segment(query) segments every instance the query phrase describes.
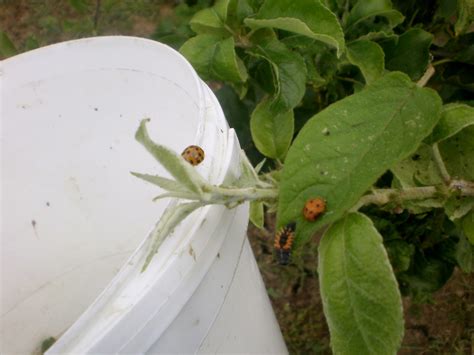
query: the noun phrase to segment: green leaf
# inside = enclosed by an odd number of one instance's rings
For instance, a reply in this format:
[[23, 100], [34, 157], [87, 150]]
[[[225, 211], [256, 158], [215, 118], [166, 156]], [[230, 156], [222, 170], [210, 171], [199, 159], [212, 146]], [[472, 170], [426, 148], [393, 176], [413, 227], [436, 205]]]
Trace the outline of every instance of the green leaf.
[[419, 252], [416, 252], [412, 267], [406, 272], [401, 273], [397, 275], [401, 290], [404, 295], [412, 297], [415, 302], [426, 302], [431, 298], [431, 294], [441, 288], [451, 276], [454, 268], [452, 264], [434, 257], [426, 256]]
[[465, 216], [474, 209], [474, 197], [468, 196], [451, 196], [444, 205], [445, 212], [447, 216], [448, 216], [450, 220], [454, 221], [461, 218]]
[[439, 149], [448, 171], [451, 177], [473, 181], [474, 181], [474, 124], [463, 129], [458, 133], [450, 138], [439, 143]]
[[174, 180], [169, 179], [159, 176], [155, 175], [143, 174], [135, 172], [131, 172], [132, 175], [157, 186], [167, 191], [170, 191], [186, 193], [192, 192], [183, 185], [179, 183]]
[[320, 286], [324, 312], [330, 329], [332, 350], [336, 354], [395, 354], [399, 347], [403, 336], [404, 328], [403, 313], [400, 292], [380, 236], [369, 218], [359, 212], [348, 215], [331, 226], [326, 232], [321, 241], [319, 248], [319, 264]]
[[385, 65], [387, 69], [395, 71], [398, 70], [405, 72], [414, 80], [419, 79], [424, 73], [429, 63], [430, 57], [429, 48], [433, 39], [433, 35], [419, 28], [412, 28], [404, 33], [398, 38], [398, 42], [393, 39], [382, 42], [381, 43], [385, 53]]
[[279, 41], [275, 39], [261, 44], [257, 45], [256, 49], [249, 50], [248, 53], [256, 57], [265, 59], [272, 67], [274, 87], [275, 88], [274, 99], [272, 103], [272, 108], [276, 111], [287, 111], [299, 104], [304, 95], [306, 87], [306, 76], [307, 72], [304, 60], [298, 53], [292, 51]]
[[457, 10], [458, 17], [457, 21], [455, 25], [455, 30], [456, 36], [458, 36], [469, 31], [470, 28], [472, 28], [474, 20], [474, 0], [457, 0]]
[[225, 24], [227, 19], [227, 12], [230, 0], [218, 0], [212, 7], [201, 10], [195, 14], [189, 23], [190, 26], [193, 31], [199, 34], [213, 33], [215, 34], [228, 33], [229, 31], [225, 28]]
[[263, 202], [253, 201], [250, 204], [249, 218], [252, 223], [259, 229], [263, 229], [264, 225], [264, 207]]
[[348, 29], [353, 26], [372, 17], [378, 16], [385, 17], [390, 22], [390, 26], [394, 27], [404, 21], [404, 16], [399, 12], [392, 9], [392, 5], [390, 0], [359, 0], [354, 6], [351, 10], [347, 19], [346, 24], [346, 28]]
[[155, 227], [148, 237], [152, 241], [146, 259], [142, 268], [141, 272], [145, 271], [165, 239], [173, 230], [177, 226], [190, 214], [197, 209], [203, 206], [201, 202], [192, 202], [188, 203], [183, 203], [175, 205], [170, 205], [163, 213]]
[[415, 252], [415, 246], [400, 239], [395, 240], [387, 241], [386, 245], [387, 251], [391, 264], [395, 271], [400, 272], [408, 270], [410, 266], [412, 258]]
[[161, 163], [166, 170], [179, 182], [189, 190], [202, 195], [202, 188], [206, 183], [203, 178], [198, 174], [194, 168], [179, 155], [167, 148], [153, 142], [150, 138], [146, 127], [146, 123], [151, 120], [145, 119], [140, 122], [139, 128], [136, 133], [135, 139], [143, 145], [153, 156], [157, 161]]
[[242, 187], [249, 188], [247, 187], [257, 186], [259, 183], [258, 173], [253, 167], [243, 149], [240, 152], [240, 162], [241, 174], [239, 178], [233, 184], [233, 186]]
[[230, 21], [232, 21], [235, 25], [240, 26], [244, 19], [254, 14], [258, 9], [261, 4], [261, 0], [230, 0], [229, 9], [229, 17], [231, 17]]
[[442, 113], [440, 120], [433, 130], [433, 132], [427, 141], [430, 143], [435, 143], [446, 139], [456, 134], [464, 128], [474, 124], [474, 108], [465, 104], [455, 103], [443, 105]]
[[296, 1], [290, 0], [266, 0], [255, 17], [246, 19], [245, 24], [252, 28], [262, 28], [267, 27], [276, 28], [304, 35], [335, 47], [339, 56], [343, 53], [345, 48], [344, 39], [344, 34], [336, 16], [328, 9], [317, 0], [300, 0]]
[[5, 32], [0, 30], [0, 56], [4, 58], [6, 58], [17, 54], [17, 51], [14, 45], [8, 36]]
[[261, 153], [270, 158], [283, 160], [288, 150], [293, 136], [294, 126], [294, 118], [292, 110], [284, 112], [277, 112], [271, 108], [271, 100], [267, 98], [257, 105], [251, 116], [250, 124], [252, 137], [257, 148]]
[[382, 76], [384, 72], [384, 53], [381, 47], [375, 42], [364, 40], [358, 40], [347, 45], [347, 56], [351, 63], [359, 67], [364, 77], [367, 84], [369, 84]]
[[458, 264], [462, 270], [467, 273], [470, 273], [474, 271], [474, 245], [471, 244], [463, 233], [461, 233], [460, 239], [456, 247], [455, 257]]
[[[280, 187], [278, 222], [279, 227], [293, 221], [297, 222], [297, 243], [306, 241], [319, 228], [340, 218], [345, 211], [353, 206], [357, 201], [386, 170], [415, 151], [422, 139], [428, 135], [438, 120], [441, 104], [439, 96], [430, 89], [417, 87], [407, 76], [401, 73], [390, 73], [358, 93], [336, 102], [309, 120], [294, 141], [287, 155]], [[317, 196], [325, 198], [327, 203], [326, 212], [316, 222], [309, 222], [304, 219], [301, 212], [306, 201]]]
[[464, 233], [471, 244], [474, 245], [474, 210], [471, 210], [468, 214], [463, 217], [461, 225]]
[[231, 37], [224, 39], [220, 36], [209, 34], [202, 34], [190, 39], [180, 48], [180, 52], [188, 59], [204, 80], [217, 80], [228, 81], [234, 83], [246, 82], [248, 76], [245, 67], [236, 54], [234, 46], [234, 39]]
[[403, 188], [410, 187], [435, 185], [443, 183], [443, 181], [439, 174], [439, 171], [432, 157], [432, 151], [431, 146], [422, 143], [416, 152], [409, 157], [401, 161], [391, 168], [391, 170], [397, 178]]

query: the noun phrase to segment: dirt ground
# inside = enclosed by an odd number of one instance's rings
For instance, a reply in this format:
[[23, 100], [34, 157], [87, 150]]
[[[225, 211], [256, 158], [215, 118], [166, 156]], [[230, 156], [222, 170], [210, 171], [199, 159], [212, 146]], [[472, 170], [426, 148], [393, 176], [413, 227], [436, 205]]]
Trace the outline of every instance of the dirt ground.
[[[323, 314], [317, 271], [317, 245], [320, 239], [316, 235], [310, 247], [302, 254], [293, 256], [293, 265], [280, 266], [275, 263], [272, 253], [274, 216], [266, 216], [266, 230], [259, 230], [253, 226], [249, 227], [248, 235], [290, 353], [295, 354], [330, 354], [329, 339], [329, 331]], [[405, 313], [405, 336], [399, 355], [430, 354], [474, 354], [474, 275], [463, 274], [460, 270], [456, 270], [449, 282], [440, 290], [434, 294], [432, 304], [413, 304], [408, 297], [403, 300]]]

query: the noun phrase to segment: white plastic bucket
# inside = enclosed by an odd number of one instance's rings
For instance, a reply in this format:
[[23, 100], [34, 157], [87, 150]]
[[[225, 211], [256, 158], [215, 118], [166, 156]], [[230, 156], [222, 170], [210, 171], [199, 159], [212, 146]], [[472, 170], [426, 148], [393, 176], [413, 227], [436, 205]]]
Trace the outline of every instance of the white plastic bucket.
[[187, 145], [197, 144], [206, 151], [206, 159], [196, 169], [213, 184], [239, 176], [239, 146], [234, 131], [229, 128], [216, 98], [183, 57], [171, 48], [153, 41], [128, 37], [100, 37], [56, 44], [8, 59], [0, 63], [1, 117], [1, 244], [2, 250], [1, 353], [34, 353], [44, 340], [52, 336], [59, 339], [47, 353], [286, 353], [286, 349], [246, 236], [248, 205], [229, 210], [221, 206], [211, 206], [197, 210], [179, 225], [163, 244], [145, 272], [140, 272], [149, 247], [148, 233], [170, 201], [151, 202], [152, 197], [160, 193], [159, 189], [132, 176], [129, 171], [169, 175], [133, 138], [141, 118], [150, 117], [149, 131], [152, 138], [180, 153]]

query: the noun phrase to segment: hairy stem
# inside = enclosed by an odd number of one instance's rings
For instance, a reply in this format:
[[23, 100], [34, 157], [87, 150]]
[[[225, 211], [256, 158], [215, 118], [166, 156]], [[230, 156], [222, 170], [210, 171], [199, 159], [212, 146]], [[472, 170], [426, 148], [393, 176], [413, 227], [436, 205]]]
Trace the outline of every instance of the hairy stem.
[[350, 211], [356, 211], [363, 206], [371, 204], [384, 205], [390, 202], [395, 202], [393, 201], [401, 202], [409, 200], [414, 200], [427, 199], [431, 198], [438, 197], [440, 193], [438, 189], [434, 186], [429, 186], [425, 187], [417, 187], [401, 189], [375, 189], [372, 194], [362, 196], [356, 204]]

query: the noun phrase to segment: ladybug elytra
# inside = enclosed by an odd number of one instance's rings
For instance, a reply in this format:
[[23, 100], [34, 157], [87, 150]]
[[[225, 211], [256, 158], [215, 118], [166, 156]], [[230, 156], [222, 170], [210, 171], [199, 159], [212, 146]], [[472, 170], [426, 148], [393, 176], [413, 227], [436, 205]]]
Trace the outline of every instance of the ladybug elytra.
[[311, 199], [306, 202], [303, 211], [304, 218], [309, 221], [314, 221], [325, 211], [326, 207], [326, 203], [324, 199], [320, 197], [316, 197], [318, 198]]
[[182, 153], [182, 157], [188, 162], [192, 165], [195, 166], [201, 163], [204, 159], [205, 155], [204, 150], [200, 147], [195, 145], [191, 145], [187, 147], [186, 147]]
[[275, 236], [274, 246], [277, 259], [280, 265], [287, 265], [289, 262], [291, 254], [291, 250], [294, 239], [294, 234], [296, 225], [297, 224], [293, 222], [288, 224], [279, 231]]

